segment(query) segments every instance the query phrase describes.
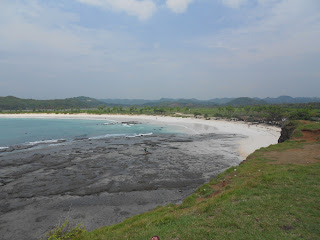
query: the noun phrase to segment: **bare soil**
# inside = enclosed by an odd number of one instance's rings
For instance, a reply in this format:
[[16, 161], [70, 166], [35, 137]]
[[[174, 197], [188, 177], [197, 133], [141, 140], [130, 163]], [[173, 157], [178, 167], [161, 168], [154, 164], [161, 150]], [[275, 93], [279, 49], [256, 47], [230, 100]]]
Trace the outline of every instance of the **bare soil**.
[[315, 142], [319, 140], [320, 134], [320, 130], [311, 130], [305, 129], [301, 131], [303, 135], [303, 136], [299, 138], [295, 138], [298, 140], [305, 140], [307, 142]]
[[302, 164], [302, 165], [315, 163], [320, 162], [320, 144], [318, 143], [310, 143], [312, 144], [308, 144], [304, 145], [302, 149], [291, 149], [279, 152], [273, 152], [267, 153], [266, 152], [265, 157], [275, 160], [275, 161], [269, 163], [272, 164]]

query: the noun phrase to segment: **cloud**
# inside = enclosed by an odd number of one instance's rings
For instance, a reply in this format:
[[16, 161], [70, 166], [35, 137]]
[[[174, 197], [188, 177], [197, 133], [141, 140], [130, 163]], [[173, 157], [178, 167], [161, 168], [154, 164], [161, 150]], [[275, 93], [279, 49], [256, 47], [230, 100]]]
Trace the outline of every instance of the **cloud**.
[[237, 8], [247, 3], [247, 0], [221, 0], [223, 4], [229, 7], [233, 8]]
[[186, 11], [188, 7], [188, 5], [194, 0], [167, 0], [166, 2], [166, 6], [172, 11], [176, 13], [182, 13]]
[[[155, 98], [166, 97], [189, 97], [211, 98], [215, 96], [236, 96], [240, 95], [254, 96], [276, 94], [283, 88], [290, 94], [301, 95], [318, 94], [319, 84], [319, 63], [320, 46], [317, 41], [320, 37], [320, 0], [255, 0], [255, 4], [241, 8], [241, 14], [234, 14], [234, 11], [226, 11], [221, 21], [216, 24], [222, 28], [205, 31], [181, 38], [174, 35], [175, 41], [179, 40], [179, 49], [174, 48], [161, 39], [132, 31], [124, 31], [118, 27], [92, 27], [80, 24], [86, 19], [70, 5], [61, 6], [54, 3], [49, 6], [42, 1], [33, 0], [25, 1], [0, 1], [2, 12], [0, 17], [0, 95], [14, 95], [22, 97], [55, 98], [83, 95], [97, 97]], [[124, 11], [119, 6], [126, 1], [104, 1], [105, 5], [99, 6], [103, 1], [91, 1], [95, 13], [101, 10]], [[150, 21], [150, 26], [157, 30], [158, 25]], [[152, 0], [157, 6], [161, 6], [160, 0]], [[185, 10], [192, 1], [184, 2]], [[156, 17], [162, 19], [160, 10]], [[76, 0], [86, 2], [90, 0]], [[131, 2], [144, 2], [139, 0]]]
[[287, 57], [292, 58], [298, 58], [307, 54], [315, 54], [320, 53], [320, 46], [317, 42], [320, 37], [320, 14], [319, 10], [320, 4], [315, 1], [310, 0], [306, 1], [294, 0], [283, 0], [276, 3], [269, 4], [265, 2], [257, 7], [246, 11], [243, 15], [248, 17], [251, 21], [243, 20], [246, 24], [231, 28], [227, 28], [215, 34], [204, 36], [198, 39], [197, 43], [209, 49], [217, 55], [217, 61], [224, 62], [227, 64], [233, 63], [238, 64], [253, 63], [258, 61], [260, 62], [271, 59]]
[[141, 20], [145, 20], [149, 18], [153, 15], [157, 8], [156, 4], [151, 0], [144, 0], [140, 1], [136, 0], [77, 0], [78, 2], [100, 8], [104, 10], [112, 10], [120, 12], [125, 12], [129, 15], [138, 17]]
[[[134, 62], [133, 58], [139, 54], [140, 43], [133, 37], [128, 34], [119, 32], [113, 32], [103, 29], [91, 29], [77, 25], [77, 17], [73, 14], [62, 12], [57, 8], [47, 7], [36, 2], [12, 3], [8, 1], [8, 4], [2, 3], [1, 6], [4, 10], [4, 14], [0, 15], [0, 65], [8, 70], [10, 66], [14, 66], [16, 70], [11, 72], [12, 75], [20, 71], [27, 71], [30, 76], [37, 72], [46, 72], [55, 75], [65, 73], [68, 75], [72, 72], [86, 71], [91, 72], [107, 72], [114, 71], [130, 61]], [[40, 71], [35, 71], [35, 69], [43, 69]]]

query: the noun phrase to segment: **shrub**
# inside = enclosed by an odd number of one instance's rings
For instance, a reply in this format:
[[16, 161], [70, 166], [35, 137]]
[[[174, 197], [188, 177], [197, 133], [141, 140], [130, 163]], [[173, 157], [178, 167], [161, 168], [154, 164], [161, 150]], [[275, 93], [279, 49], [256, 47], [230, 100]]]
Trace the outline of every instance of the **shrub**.
[[61, 225], [63, 226], [59, 226], [50, 231], [49, 232], [47, 235], [47, 239], [50, 240], [67, 240], [72, 239], [85, 231], [85, 228], [80, 225], [82, 224], [80, 224], [73, 228], [69, 222], [68, 220]]

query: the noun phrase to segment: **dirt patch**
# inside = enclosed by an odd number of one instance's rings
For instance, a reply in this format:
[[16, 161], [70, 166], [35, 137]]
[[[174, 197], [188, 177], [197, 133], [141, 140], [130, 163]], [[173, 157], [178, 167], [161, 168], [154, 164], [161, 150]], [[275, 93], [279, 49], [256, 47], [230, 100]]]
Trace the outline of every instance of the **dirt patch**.
[[302, 149], [291, 149], [279, 152], [273, 152], [265, 153], [265, 157], [269, 158], [276, 161], [269, 162], [271, 163], [269, 164], [299, 164], [304, 165], [308, 164], [319, 163], [320, 161], [320, 144], [318, 143], [314, 143], [312, 144], [308, 144], [304, 145]]
[[281, 229], [287, 232], [292, 230], [295, 228], [293, 226], [287, 225], [282, 225], [284, 226], [280, 226], [280, 230]]
[[316, 130], [302, 129], [304, 130], [301, 130], [303, 136], [295, 139], [300, 140], [305, 140], [307, 142], [315, 142], [319, 140], [320, 134], [320, 129]]

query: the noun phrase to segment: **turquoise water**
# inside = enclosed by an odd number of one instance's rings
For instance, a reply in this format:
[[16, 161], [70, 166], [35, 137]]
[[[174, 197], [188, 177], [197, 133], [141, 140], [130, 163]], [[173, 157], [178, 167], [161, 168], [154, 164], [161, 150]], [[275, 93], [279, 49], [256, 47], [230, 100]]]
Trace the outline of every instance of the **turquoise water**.
[[8, 119], [0, 118], [0, 148], [4, 148], [15, 145], [24, 144], [36, 144], [40, 142], [47, 143], [53, 143], [59, 140], [70, 140], [80, 138], [105, 138], [119, 136], [124, 136], [133, 137], [143, 135], [147, 135], [163, 133], [174, 133], [174, 129], [166, 127], [144, 124], [133, 124], [135, 125], [122, 124], [119, 122], [113, 122], [105, 120], [92, 120], [70, 119], [32, 119], [28, 118], [22, 119], [18, 119], [12, 118]]

